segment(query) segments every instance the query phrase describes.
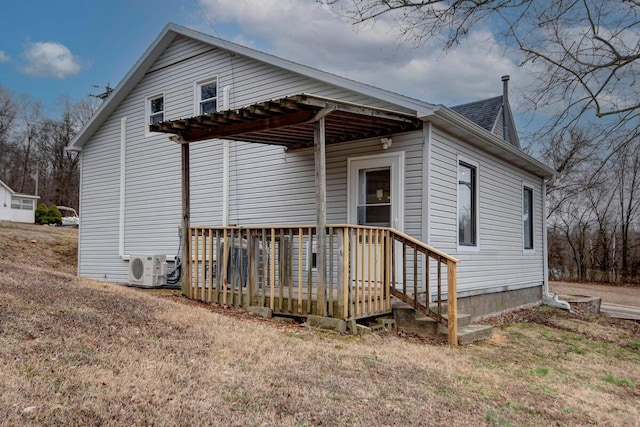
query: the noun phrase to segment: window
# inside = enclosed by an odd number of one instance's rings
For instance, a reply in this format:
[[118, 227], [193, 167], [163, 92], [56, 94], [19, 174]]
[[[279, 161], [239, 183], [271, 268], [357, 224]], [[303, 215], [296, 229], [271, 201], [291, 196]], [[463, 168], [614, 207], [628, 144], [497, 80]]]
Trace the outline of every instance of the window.
[[525, 186], [523, 189], [523, 210], [522, 214], [523, 228], [523, 248], [526, 250], [530, 250], [534, 249], [533, 222], [533, 189]]
[[164, 121], [164, 94], [158, 95], [147, 97], [147, 124], [152, 125]]
[[458, 246], [476, 247], [477, 243], [477, 203], [476, 199], [477, 191], [477, 167], [471, 165], [463, 161], [459, 161], [458, 168]]
[[11, 207], [12, 209], [33, 210], [33, 200], [29, 199], [12, 198], [11, 203]]
[[197, 110], [196, 114], [205, 114], [217, 112], [217, 79], [215, 78], [196, 83], [196, 102]]
[[376, 169], [360, 169], [358, 180], [358, 194], [357, 209], [358, 225], [382, 226], [389, 227], [391, 224], [391, 167]]

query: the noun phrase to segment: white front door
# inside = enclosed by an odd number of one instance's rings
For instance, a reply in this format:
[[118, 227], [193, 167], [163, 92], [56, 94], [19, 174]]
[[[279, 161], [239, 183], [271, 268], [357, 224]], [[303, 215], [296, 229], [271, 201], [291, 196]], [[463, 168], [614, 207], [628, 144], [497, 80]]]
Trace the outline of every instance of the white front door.
[[[348, 223], [357, 225], [390, 227], [403, 231], [404, 152], [394, 152], [348, 159]], [[357, 256], [352, 252], [351, 264], [354, 270], [352, 284], [357, 295], [365, 296], [371, 286], [380, 286], [384, 272], [382, 259], [383, 255], [382, 248], [379, 243], [374, 243], [369, 239], [363, 237], [356, 244], [361, 245]], [[401, 281], [402, 273], [400, 253], [396, 251], [396, 283]]]
[[403, 231], [403, 208], [404, 152], [394, 152], [348, 159], [348, 220], [350, 224], [391, 227]]

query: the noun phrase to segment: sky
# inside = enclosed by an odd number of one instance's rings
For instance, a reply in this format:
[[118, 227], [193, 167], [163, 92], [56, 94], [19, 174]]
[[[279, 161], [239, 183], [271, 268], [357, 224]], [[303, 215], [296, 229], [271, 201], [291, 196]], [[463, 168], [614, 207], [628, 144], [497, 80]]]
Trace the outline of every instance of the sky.
[[481, 28], [470, 35], [469, 39], [445, 54], [441, 49], [429, 45], [417, 46], [400, 43], [391, 21], [381, 20], [374, 26], [354, 28], [338, 9], [322, 6], [311, 0], [24, 0], [5, 3], [0, 18], [0, 86], [18, 95], [24, 94], [42, 103], [44, 114], [55, 116], [61, 107], [63, 98], [67, 97], [73, 102], [89, 95], [103, 92], [106, 85], [116, 86], [167, 24], [171, 22], [260, 50], [290, 60], [429, 102], [452, 106], [502, 94], [501, 75], [510, 74], [510, 101], [521, 131], [528, 126], [530, 117], [520, 110], [522, 95], [530, 83], [528, 75], [518, 68], [517, 58], [507, 58], [489, 30]]

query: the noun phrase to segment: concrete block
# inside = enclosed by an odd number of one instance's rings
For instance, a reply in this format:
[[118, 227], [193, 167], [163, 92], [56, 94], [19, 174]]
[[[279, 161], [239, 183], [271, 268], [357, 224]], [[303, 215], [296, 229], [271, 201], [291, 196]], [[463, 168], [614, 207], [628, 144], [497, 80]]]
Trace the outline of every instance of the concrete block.
[[600, 313], [601, 303], [601, 298], [599, 297], [576, 295], [560, 295], [558, 299], [566, 301], [570, 304], [571, 308], [579, 308], [583, 310], [590, 311], [597, 314]]
[[310, 326], [317, 327], [323, 329], [335, 330], [340, 333], [345, 333], [347, 328], [347, 322], [343, 320], [329, 317], [318, 316], [314, 315], [308, 315], [306, 323]]
[[491, 338], [493, 332], [493, 328], [488, 325], [472, 324], [474, 325], [470, 325], [458, 328], [458, 343], [461, 345], [467, 345], [479, 341]]
[[356, 335], [359, 333], [358, 329], [358, 325], [356, 321], [357, 320], [351, 319], [346, 321], [347, 325], [347, 329], [348, 328], [351, 334]]
[[398, 306], [393, 308], [394, 319], [396, 320], [396, 324], [400, 327], [411, 324], [415, 321], [416, 317], [416, 311], [408, 305]]
[[437, 333], [437, 327], [438, 323], [434, 320], [430, 318], [423, 318], [419, 319], [415, 319], [412, 323], [404, 323], [403, 325], [397, 324], [397, 330], [407, 333], [415, 334], [422, 337], [435, 336]]
[[[457, 320], [458, 318], [458, 330], [459, 328], [467, 326], [471, 324], [471, 315], [462, 313], [458, 313]], [[446, 326], [442, 324], [438, 324], [438, 332], [442, 334], [448, 334], [448, 326]], [[442, 316], [448, 320], [448, 314], [445, 314]]]
[[371, 334], [372, 333], [372, 329], [366, 326], [358, 324], [356, 324], [357, 326], [358, 334], [361, 335]]
[[384, 325], [380, 323], [376, 323], [378, 324], [372, 324], [370, 327], [371, 330], [375, 332], [384, 332], [385, 330]]
[[378, 321], [384, 326], [385, 330], [390, 331], [395, 331], [397, 330], [396, 323], [395, 319], [389, 319], [383, 318]]
[[272, 318], [273, 313], [271, 309], [267, 307], [253, 306], [249, 306], [247, 309], [248, 313], [249, 312], [268, 319]]

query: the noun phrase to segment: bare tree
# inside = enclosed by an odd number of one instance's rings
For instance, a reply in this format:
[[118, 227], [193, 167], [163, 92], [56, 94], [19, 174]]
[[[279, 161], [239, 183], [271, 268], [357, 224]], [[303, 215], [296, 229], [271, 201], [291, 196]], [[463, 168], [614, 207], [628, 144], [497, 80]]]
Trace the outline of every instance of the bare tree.
[[33, 169], [35, 140], [39, 129], [40, 120], [42, 119], [40, 103], [33, 100], [25, 95], [21, 95], [17, 103], [16, 113], [9, 134], [9, 140], [6, 144], [7, 151], [4, 165], [7, 169], [5, 173], [10, 185], [15, 190], [22, 193], [32, 193], [35, 189], [32, 175]]
[[67, 205], [78, 208], [79, 160], [77, 153], [66, 151], [66, 147], [98, 108], [100, 100], [84, 99], [74, 104], [64, 98], [59, 101], [62, 108], [59, 117], [47, 117], [40, 112], [40, 104], [25, 96], [17, 97], [0, 87], [0, 179], [6, 183], [13, 189], [22, 193], [33, 194], [36, 190], [35, 182], [38, 181], [38, 195], [45, 204]]
[[633, 274], [631, 268], [633, 262], [630, 258], [635, 243], [633, 242], [634, 238], [633, 226], [639, 218], [640, 214], [640, 145], [636, 145], [635, 147], [629, 146], [617, 156], [617, 168], [616, 173], [618, 181], [617, 191], [618, 197], [620, 221], [621, 261], [621, 269], [624, 279], [630, 278]]
[[12, 125], [16, 115], [17, 107], [13, 98], [13, 94], [0, 86], [0, 149], [4, 149], [4, 144], [6, 141], [8, 132]]
[[491, 28], [505, 49], [515, 49], [520, 52], [521, 65], [528, 65], [527, 69], [536, 76], [537, 86], [527, 99], [535, 109], [553, 110], [557, 112], [548, 129], [556, 132], [570, 129], [585, 117], [601, 117], [602, 138], [612, 143], [612, 153], [639, 136], [637, 122], [640, 118], [640, 97], [636, 81], [640, 71], [640, 3], [636, 0], [558, 0], [551, 2], [540, 2], [528, 0], [317, 0], [342, 11], [356, 26], [382, 19], [394, 19], [400, 40], [420, 44], [439, 40], [446, 50], [460, 42], [474, 29]]
[[600, 146], [593, 135], [597, 133], [596, 128], [589, 131], [577, 128], [565, 134], [557, 135], [542, 142], [542, 159], [557, 171], [558, 177], [547, 186], [548, 212], [548, 217], [552, 216], [559, 209], [569, 200], [598, 183], [599, 174], [595, 172], [602, 160]]
[[79, 187], [79, 158], [76, 152], [67, 151], [66, 148], [85, 123], [90, 119], [98, 104], [91, 100], [82, 100], [74, 105], [67, 99], [61, 99], [60, 104], [64, 106], [60, 118], [50, 118], [43, 120], [40, 126], [37, 138], [38, 162], [43, 179], [43, 198], [52, 203], [78, 208]]
[[608, 171], [600, 174], [596, 182], [584, 192], [586, 203], [593, 215], [595, 228], [591, 250], [591, 263], [593, 270], [590, 280], [609, 282], [616, 282], [616, 277], [614, 244], [618, 226], [616, 215], [616, 205], [615, 200], [620, 183], [615, 179], [615, 175]]

